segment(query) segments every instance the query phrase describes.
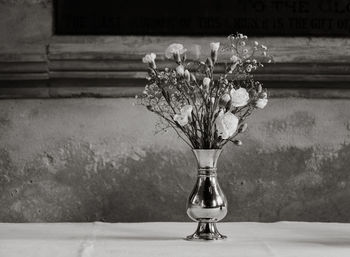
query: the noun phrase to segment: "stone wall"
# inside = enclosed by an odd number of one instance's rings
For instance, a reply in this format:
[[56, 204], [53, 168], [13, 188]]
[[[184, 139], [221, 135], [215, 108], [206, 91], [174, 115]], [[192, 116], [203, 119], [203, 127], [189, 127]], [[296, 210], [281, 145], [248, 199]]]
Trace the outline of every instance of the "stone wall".
[[[70, 44], [72, 39], [55, 38], [60, 43], [62, 39], [65, 44], [48, 47], [52, 34], [52, 2], [48, 0], [0, 0], [0, 98], [9, 98], [0, 100], [0, 222], [40, 222], [87, 221], [99, 220], [116, 222], [133, 221], [188, 221], [185, 211], [186, 199], [195, 181], [195, 161], [190, 150], [170, 131], [166, 134], [154, 135], [154, 124], [158, 119], [141, 107], [132, 105], [134, 99], [118, 97], [129, 96], [140, 89], [129, 89], [134, 80], [121, 87], [113, 85], [115, 78], [125, 78], [125, 68], [131, 69], [139, 65], [139, 56], [134, 57], [134, 48], [142, 52], [169, 43], [156, 38], [119, 38], [97, 39], [103, 42], [104, 48], [99, 45], [84, 46], [86, 38], [79, 38], [79, 45]], [[227, 146], [219, 161], [219, 179], [229, 201], [229, 211], [226, 221], [265, 221], [292, 220], [349, 222], [350, 201], [349, 169], [350, 163], [350, 104], [349, 91], [329, 89], [326, 95], [322, 89], [308, 90], [302, 95], [322, 97], [305, 99], [298, 93], [283, 94], [283, 89], [281, 95], [294, 97], [272, 98], [268, 107], [251, 118], [248, 132], [241, 138], [245, 144], [241, 147]], [[349, 79], [349, 51], [338, 52], [338, 47], [347, 48], [349, 40], [293, 39], [289, 40], [279, 39], [280, 48], [274, 47], [281, 62], [303, 62], [313, 75], [281, 74], [285, 69], [282, 65], [277, 75], [274, 71], [264, 77], [275, 75], [276, 82], [284, 79], [300, 82], [300, 76], [304, 81], [323, 82], [328, 88], [336, 82], [346, 84]], [[67, 67], [82, 68], [79, 74], [85, 82], [95, 84], [97, 80], [104, 87], [107, 80], [112, 88], [92, 87], [77, 90], [76, 72], [67, 73]], [[127, 59], [123, 65], [111, 59], [111, 48], [131, 56], [135, 59], [132, 63]], [[47, 78], [52, 75], [56, 81], [58, 74], [63, 78], [59, 87], [47, 86]], [[49, 47], [53, 49], [51, 55], [57, 62], [49, 75], [47, 55]], [[24, 96], [28, 98], [45, 97], [48, 99], [15, 99], [10, 96]], [[78, 98], [85, 95], [103, 96], [116, 98]], [[32, 88], [18, 78], [34, 80]], [[86, 56], [94, 58], [106, 58], [91, 64]], [[323, 63], [332, 60], [336, 65], [329, 69]], [[320, 66], [308, 65], [310, 60], [322, 62]], [[297, 64], [290, 69], [305, 72]], [[126, 75], [141, 77], [132, 70]], [[113, 70], [115, 64], [122, 70]], [[22, 87], [22, 93], [18, 94], [18, 87]], [[59, 58], [69, 58], [65, 63]], [[74, 97], [52, 99], [64, 96]], [[98, 69], [102, 72], [90, 73]], [[104, 73], [107, 68], [113, 71]], [[74, 64], [75, 59], [82, 61]], [[36, 84], [40, 80], [40, 87]]]
[[9, 52], [15, 52], [17, 51], [22, 52], [33, 51], [33, 49], [39, 49], [43, 51], [48, 41], [52, 34], [52, 26], [53, 22], [52, 17], [52, 4], [51, 0], [0, 0], [0, 20], [1, 18], [0, 27], [0, 52], [8, 51]]
[[[155, 135], [154, 124], [158, 119], [140, 106], [133, 106], [133, 99], [92, 99], [10, 100], [0, 100], [0, 208], [0, 220], [8, 222], [59, 221], [90, 221], [99, 220], [116, 222], [133, 221], [188, 221], [185, 211], [186, 200], [195, 181], [195, 160], [190, 150], [171, 132]], [[220, 158], [218, 169], [220, 182], [229, 202], [229, 211], [226, 221], [267, 221], [292, 220], [349, 222], [350, 205], [348, 199], [350, 195], [350, 123], [350, 100], [316, 100], [292, 98], [273, 98], [266, 109], [258, 112], [250, 119], [248, 132], [240, 138], [244, 143], [243, 147], [228, 146]]]

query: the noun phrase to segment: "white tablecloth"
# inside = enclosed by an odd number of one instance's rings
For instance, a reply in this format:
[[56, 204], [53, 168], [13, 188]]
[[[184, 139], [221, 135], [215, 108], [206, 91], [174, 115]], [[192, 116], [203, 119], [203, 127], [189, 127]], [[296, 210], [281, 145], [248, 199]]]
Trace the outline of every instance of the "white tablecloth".
[[190, 242], [182, 238], [194, 231], [196, 225], [192, 223], [97, 223], [34, 223], [18, 224], [0, 223], [0, 257], [68, 257], [72, 256], [87, 257], [100, 257], [104, 256], [123, 257], [129, 256], [168, 257], [187, 257], [204, 256], [217, 257], [225, 256], [234, 257], [320, 257], [350, 257], [350, 224], [328, 223], [281, 222], [275, 223], [221, 223], [217, 225], [221, 232], [229, 237], [225, 241]]

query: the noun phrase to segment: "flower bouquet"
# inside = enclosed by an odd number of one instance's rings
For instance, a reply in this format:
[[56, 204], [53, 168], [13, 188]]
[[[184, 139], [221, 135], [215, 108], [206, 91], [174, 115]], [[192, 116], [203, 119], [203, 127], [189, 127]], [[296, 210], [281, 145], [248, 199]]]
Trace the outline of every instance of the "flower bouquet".
[[263, 109], [268, 102], [267, 92], [259, 81], [255, 81], [253, 73], [258, 69], [264, 66], [263, 62], [271, 62], [272, 58], [268, 53], [267, 47], [256, 41], [251, 41], [244, 34], [230, 35], [225, 43], [216, 42], [210, 43], [210, 56], [204, 60], [186, 60], [187, 49], [181, 44], [175, 43], [170, 45], [165, 52], [165, 57], [174, 61], [174, 66], [158, 70], [156, 62], [156, 53], [147, 54], [142, 61], [148, 65], [148, 82], [142, 94], [138, 96], [139, 102], [149, 110], [162, 118], [161, 129], [173, 128], [178, 135], [186, 144], [192, 148], [198, 163], [198, 177], [196, 185], [190, 196], [187, 206], [187, 212], [190, 218], [199, 222], [197, 231], [187, 239], [217, 239], [226, 237], [217, 232], [215, 223], [226, 215], [227, 209], [227, 201], [216, 180], [216, 162], [224, 146], [229, 142], [239, 146], [242, 142], [235, 138], [247, 129], [246, 119], [255, 109]]

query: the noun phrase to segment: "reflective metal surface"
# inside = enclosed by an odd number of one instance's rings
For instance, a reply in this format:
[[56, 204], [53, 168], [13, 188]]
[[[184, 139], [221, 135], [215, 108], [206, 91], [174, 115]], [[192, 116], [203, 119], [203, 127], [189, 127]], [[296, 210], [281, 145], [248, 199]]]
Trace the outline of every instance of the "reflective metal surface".
[[216, 227], [216, 223], [224, 218], [227, 213], [227, 200], [220, 187], [217, 180], [216, 165], [222, 150], [220, 149], [194, 149], [193, 151], [196, 157], [198, 165], [198, 174], [196, 183], [192, 192], [189, 197], [187, 204], [187, 215], [193, 220], [198, 222], [198, 226], [195, 233], [187, 237], [188, 240], [197, 240], [195, 239], [205, 240], [222, 239], [227, 237], [222, 235], [221, 236]]

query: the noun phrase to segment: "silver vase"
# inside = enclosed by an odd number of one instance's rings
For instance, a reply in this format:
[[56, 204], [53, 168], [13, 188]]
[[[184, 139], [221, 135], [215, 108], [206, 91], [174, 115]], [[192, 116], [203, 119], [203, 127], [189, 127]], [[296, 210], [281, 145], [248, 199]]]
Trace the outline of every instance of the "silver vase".
[[196, 157], [198, 166], [198, 171], [197, 180], [193, 190], [189, 197], [187, 204], [187, 215], [193, 220], [198, 222], [198, 227], [194, 234], [187, 237], [188, 240], [206, 240], [223, 239], [227, 237], [218, 232], [216, 225], [216, 223], [224, 218], [227, 213], [227, 200], [218, 183], [216, 169], [217, 161], [221, 153], [222, 149], [194, 149], [193, 152]]

